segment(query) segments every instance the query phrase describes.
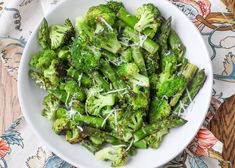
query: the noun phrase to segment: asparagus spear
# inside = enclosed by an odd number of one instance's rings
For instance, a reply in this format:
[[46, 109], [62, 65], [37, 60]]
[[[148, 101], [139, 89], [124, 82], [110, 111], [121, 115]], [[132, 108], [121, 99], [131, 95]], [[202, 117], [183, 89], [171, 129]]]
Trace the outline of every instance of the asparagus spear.
[[164, 53], [166, 52], [168, 44], [167, 46], [167, 42], [170, 34], [171, 28], [171, 24], [172, 18], [170, 17], [162, 24], [161, 28], [161, 32], [159, 36], [159, 39], [161, 48], [161, 52]]
[[103, 74], [112, 82], [115, 89], [121, 89], [125, 88], [125, 83], [118, 79], [117, 75], [114, 71], [113, 69], [106, 60], [102, 59], [100, 61], [101, 68], [100, 69]]
[[145, 64], [144, 58], [142, 54], [141, 49], [135, 46], [133, 48], [132, 46], [133, 54], [132, 52], [132, 56], [134, 60], [134, 61], [140, 70], [140, 74], [141, 72], [142, 74], [147, 76], [147, 72]]
[[90, 76], [91, 77], [94, 79], [95, 83], [97, 83], [100, 87], [101, 85], [101, 89], [102, 88], [106, 91], [110, 90], [110, 87], [108, 83], [106, 82], [98, 71], [94, 71]]
[[101, 118], [90, 116], [78, 114], [74, 116], [74, 120], [77, 122], [83, 122], [87, 124], [89, 124], [97, 128], [101, 128], [105, 126], [103, 126], [104, 119], [102, 118]]
[[159, 47], [159, 44], [158, 44], [152, 40], [150, 38], [146, 37], [145, 36], [140, 34], [130, 27], [127, 26], [124, 30], [123, 33], [123, 35], [127, 36], [127, 37], [132, 39], [136, 44], [137, 42], [139, 46], [142, 47], [151, 54], [153, 55], [154, 54], [158, 51]]
[[177, 33], [173, 30], [172, 29], [169, 37], [169, 43], [172, 49], [177, 52], [177, 55], [178, 53], [181, 58], [184, 54], [186, 50], [186, 49], [180, 38]]
[[93, 144], [90, 140], [84, 139], [80, 142], [80, 145], [84, 147], [90, 151], [90, 152], [94, 153], [100, 150], [102, 148], [100, 147], [99, 147]]
[[159, 122], [159, 123], [150, 124], [143, 127], [134, 133], [134, 142], [136, 142], [146, 137], [147, 136], [157, 132], [158, 131], [165, 128], [174, 128], [183, 125], [187, 122], [186, 120], [180, 117], [176, 116], [172, 116], [167, 119]]
[[176, 94], [170, 101], [170, 104], [171, 106], [175, 106], [179, 100], [187, 86], [187, 85], [193, 77], [198, 69], [197, 66], [189, 63], [190, 64], [187, 64], [182, 73], [182, 75], [186, 78], [186, 82], [185, 87], [182, 87], [180, 91], [177, 93]]
[[[184, 104], [185, 104], [189, 105], [191, 102], [190, 98], [191, 99], [195, 99], [194, 98], [197, 94], [203, 85], [206, 79], [206, 75], [204, 69], [200, 70], [196, 73], [196, 74], [190, 86], [189, 87], [188, 92], [190, 93], [185, 92], [182, 96], [181, 102]], [[183, 112], [181, 108], [180, 104], [179, 104], [173, 109], [174, 113], [179, 113]]]

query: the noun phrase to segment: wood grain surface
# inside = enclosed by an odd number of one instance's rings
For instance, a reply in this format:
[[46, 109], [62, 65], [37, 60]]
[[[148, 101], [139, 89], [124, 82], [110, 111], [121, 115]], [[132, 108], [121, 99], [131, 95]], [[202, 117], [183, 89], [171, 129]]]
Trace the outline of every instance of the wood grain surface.
[[7, 72], [6, 68], [4, 68], [1, 61], [0, 62], [0, 135], [10, 124], [10, 123], [21, 115], [20, 108], [17, 95], [17, 84], [15, 80], [7, 74]]
[[212, 120], [210, 124], [210, 128], [216, 137], [224, 143], [224, 146], [223, 151], [224, 149], [223, 155], [224, 159], [232, 162], [233, 168], [235, 168], [235, 95], [233, 95], [233, 96], [226, 100], [225, 101], [221, 106]]
[[[223, 155], [226, 160], [230, 160], [233, 164], [233, 168], [235, 168], [235, 163], [234, 165], [235, 159], [235, 95], [225, 101], [221, 106], [219, 110], [214, 117], [211, 122], [210, 127], [212, 131], [218, 139], [219, 138], [224, 144], [224, 150]], [[8, 127], [10, 123], [21, 115], [20, 108], [17, 96], [17, 85], [16, 81], [7, 75], [7, 70], [3, 66], [0, 60], [0, 134]]]

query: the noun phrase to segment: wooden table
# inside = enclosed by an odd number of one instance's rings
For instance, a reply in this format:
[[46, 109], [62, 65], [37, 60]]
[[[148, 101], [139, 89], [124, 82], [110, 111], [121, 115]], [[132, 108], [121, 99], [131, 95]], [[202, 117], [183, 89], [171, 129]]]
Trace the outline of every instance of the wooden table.
[[[235, 167], [235, 111], [235, 95], [234, 95], [223, 103], [216, 115], [212, 121], [210, 126], [212, 131], [218, 139], [219, 138], [224, 144], [224, 151], [223, 155], [226, 160], [229, 160], [233, 162], [233, 167]], [[0, 60], [0, 134], [8, 127], [11, 122], [21, 115], [20, 108], [17, 96], [17, 85], [16, 81], [7, 75], [7, 71], [5, 67], [4, 69]]]

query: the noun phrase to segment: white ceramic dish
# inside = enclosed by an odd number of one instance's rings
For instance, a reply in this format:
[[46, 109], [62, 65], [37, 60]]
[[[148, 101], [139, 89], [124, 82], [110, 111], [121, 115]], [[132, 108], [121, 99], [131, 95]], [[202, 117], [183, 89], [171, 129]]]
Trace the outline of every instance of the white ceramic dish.
[[[124, 3], [126, 7], [130, 12], [134, 12], [134, 9], [145, 3], [154, 3], [160, 10], [165, 17], [172, 16], [173, 21], [172, 25], [182, 39], [187, 49], [186, 55], [189, 60], [201, 68], [204, 68], [208, 77], [205, 84], [196, 98], [193, 106], [189, 112], [184, 116], [188, 120], [187, 124], [179, 128], [171, 130], [169, 135], [167, 135], [159, 149], [155, 150], [150, 149], [146, 150], [138, 150], [137, 156], [131, 157], [131, 159], [125, 167], [126, 168], [148, 168], [159, 167], [175, 157], [188, 145], [195, 135], [204, 119], [207, 112], [211, 96], [212, 86], [212, 68], [208, 52], [201, 35], [188, 18], [179, 10], [174, 6], [165, 0], [133, 0], [129, 1], [125, 0]], [[27, 122], [41, 141], [52, 151], [60, 157], [70, 163], [81, 168], [104, 168], [109, 167], [110, 163], [97, 160], [90, 152], [78, 144], [74, 145], [71, 145], [64, 140], [64, 137], [56, 135], [51, 128], [51, 123], [41, 115], [42, 104], [41, 106], [42, 99], [45, 93], [37, 87], [35, 85], [28, 75], [29, 68], [28, 63], [32, 55], [40, 49], [37, 39], [37, 35], [38, 25], [27, 43], [20, 65], [18, 81], [18, 89], [21, 108]], [[89, 7], [106, 2], [103, 0], [84, 0], [67, 0], [51, 12], [46, 17], [49, 23], [50, 24], [63, 23], [66, 18], [74, 20], [76, 16], [83, 15]]]

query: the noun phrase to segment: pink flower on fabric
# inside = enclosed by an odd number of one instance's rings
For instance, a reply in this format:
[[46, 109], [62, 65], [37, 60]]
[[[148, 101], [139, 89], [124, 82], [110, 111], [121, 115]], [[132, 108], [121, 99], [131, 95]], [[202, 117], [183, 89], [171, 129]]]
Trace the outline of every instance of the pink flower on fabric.
[[5, 157], [6, 154], [10, 152], [10, 147], [8, 143], [6, 142], [8, 141], [3, 140], [5, 139], [0, 138], [0, 158], [1, 158]]
[[215, 136], [207, 129], [203, 128], [201, 128], [192, 142], [188, 147], [191, 152], [195, 154], [200, 155], [208, 156], [208, 149], [211, 148], [216, 144], [217, 140]]

